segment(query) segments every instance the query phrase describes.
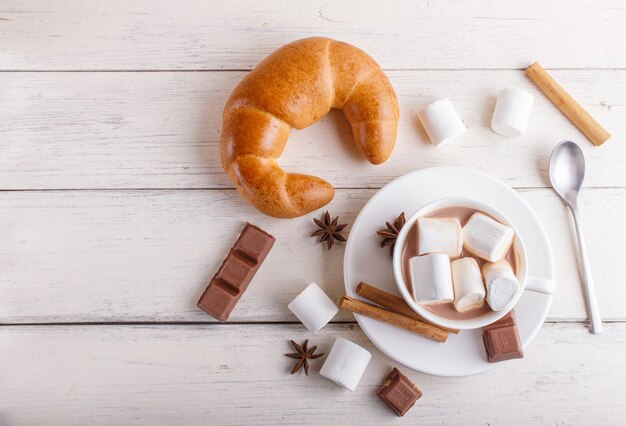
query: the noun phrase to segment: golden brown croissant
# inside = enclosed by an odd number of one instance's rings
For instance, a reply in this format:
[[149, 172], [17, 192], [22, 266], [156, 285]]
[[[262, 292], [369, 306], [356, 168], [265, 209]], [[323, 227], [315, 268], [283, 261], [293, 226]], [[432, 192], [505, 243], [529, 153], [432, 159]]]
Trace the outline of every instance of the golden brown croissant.
[[390, 83], [382, 70], [372, 58], [354, 46], [326, 38], [306, 38], [286, 45], [271, 54], [251, 71], [235, 88], [224, 109], [221, 142], [221, 163], [242, 196], [263, 213], [273, 217], [290, 218], [303, 215], [327, 204], [334, 197], [334, 188], [327, 182], [317, 177], [301, 174], [287, 173], [276, 163], [283, 150], [291, 128], [302, 129], [316, 122], [333, 108], [342, 109], [351, 126], [356, 145], [372, 164], [383, 163], [389, 157], [395, 143], [399, 112], [396, 96]]

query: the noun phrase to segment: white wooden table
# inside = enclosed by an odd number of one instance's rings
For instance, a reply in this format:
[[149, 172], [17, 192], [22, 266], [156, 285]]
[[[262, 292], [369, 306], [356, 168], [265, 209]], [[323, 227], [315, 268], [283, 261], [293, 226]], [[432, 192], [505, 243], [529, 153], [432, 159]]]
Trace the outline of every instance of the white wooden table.
[[[624, 283], [626, 244], [626, 8], [621, 0], [573, 3], [569, 0], [486, 1], [408, 1], [308, 0], [155, 1], [1, 0], [0, 15], [0, 425], [77, 424], [323, 424], [404, 422], [408, 424], [625, 424], [626, 290]], [[309, 172], [326, 178], [339, 189], [328, 209], [350, 224], [372, 193], [394, 178], [412, 170], [435, 165], [461, 165], [488, 172], [514, 187], [535, 208], [549, 234], [556, 258], [558, 289], [548, 320], [522, 360], [505, 363], [492, 372], [470, 378], [444, 379], [404, 370], [422, 389], [425, 397], [400, 421], [375, 397], [375, 391], [393, 363], [373, 347], [346, 312], [312, 339], [326, 353], [337, 335], [364, 345], [374, 357], [357, 391], [351, 394], [319, 376], [317, 361], [310, 377], [289, 375], [288, 340], [311, 337], [286, 308], [288, 303], [309, 281], [316, 281], [336, 300], [343, 292], [341, 244], [329, 252], [309, 238], [314, 214], [294, 220], [269, 219], [243, 202], [223, 172], [218, 157], [221, 109], [234, 85], [264, 56], [288, 41], [312, 35], [325, 35], [357, 44], [384, 66], [398, 94], [402, 111], [398, 144], [390, 160], [377, 168], [366, 164], [351, 143], [350, 129], [340, 113], [333, 112], [312, 127], [293, 134], [281, 162], [289, 170]], [[566, 137], [580, 143], [588, 159], [588, 178], [581, 198], [591, 259], [606, 329], [603, 336], [589, 334], [571, 223], [567, 210], [548, 187], [547, 165], [552, 146]], [[276, 235], [277, 245], [227, 323], [222, 326], [194, 307], [196, 301], [247, 219]], [[615, 136], [604, 146], [595, 149], [523, 75], [522, 69], [537, 59]], [[528, 133], [523, 138], [509, 139], [490, 132], [489, 123], [497, 91], [509, 85], [527, 89], [537, 97]], [[436, 150], [428, 143], [415, 112], [434, 97], [450, 97], [469, 128], [465, 137]]]

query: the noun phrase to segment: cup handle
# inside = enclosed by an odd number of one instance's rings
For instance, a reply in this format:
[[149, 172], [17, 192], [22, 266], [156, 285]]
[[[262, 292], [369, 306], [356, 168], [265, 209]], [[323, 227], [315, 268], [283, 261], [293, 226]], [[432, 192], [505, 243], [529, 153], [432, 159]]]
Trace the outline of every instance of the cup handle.
[[555, 281], [543, 278], [532, 276], [527, 276], [526, 280], [525, 289], [531, 291], [551, 295], [555, 293], [556, 287]]

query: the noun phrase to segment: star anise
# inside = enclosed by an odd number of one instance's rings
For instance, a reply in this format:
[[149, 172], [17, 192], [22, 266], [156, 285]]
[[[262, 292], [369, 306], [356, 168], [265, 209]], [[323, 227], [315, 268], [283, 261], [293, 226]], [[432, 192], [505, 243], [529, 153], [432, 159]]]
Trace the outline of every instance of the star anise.
[[317, 241], [321, 243], [325, 241], [327, 242], [328, 251], [331, 249], [335, 240], [345, 242], [346, 240], [340, 233], [348, 224], [338, 224], [338, 217], [335, 217], [331, 222], [331, 216], [327, 210], [324, 215], [323, 222], [314, 217], [313, 221], [321, 228], [312, 233], [310, 237], [321, 236]]
[[285, 354], [285, 356], [296, 359], [298, 360], [295, 365], [291, 371], [292, 375], [299, 371], [303, 366], [306, 375], [308, 376], [309, 365], [308, 362], [309, 359], [316, 359], [324, 355], [324, 353], [318, 354], [314, 354], [314, 353], [318, 346], [314, 346], [308, 350], [308, 339], [306, 339], [302, 346], [292, 340], [289, 341], [296, 351], [296, 353]]
[[404, 212], [402, 212], [395, 220], [392, 225], [390, 222], [386, 222], [386, 228], [381, 230], [377, 231], [377, 234], [384, 238], [380, 245], [381, 248], [388, 246], [392, 247], [391, 248], [391, 255], [393, 256], [394, 247], [399, 233], [402, 228], [406, 222]]

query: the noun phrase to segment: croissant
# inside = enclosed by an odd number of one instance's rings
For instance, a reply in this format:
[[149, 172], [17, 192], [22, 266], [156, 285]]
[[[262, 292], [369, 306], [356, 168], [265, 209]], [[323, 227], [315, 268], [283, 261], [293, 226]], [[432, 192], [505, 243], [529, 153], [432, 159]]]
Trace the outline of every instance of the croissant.
[[314, 37], [295, 41], [276, 50], [255, 67], [234, 89], [224, 109], [220, 151], [222, 165], [241, 195], [256, 208], [267, 215], [279, 218], [291, 218], [303, 215], [330, 203], [335, 193], [331, 184], [320, 178], [308, 175], [285, 172], [276, 161], [283, 151], [291, 129], [303, 129], [319, 120], [333, 108], [342, 109], [351, 127], [356, 146], [372, 164], [380, 164], [388, 158], [395, 144], [399, 112], [397, 100], [393, 88], [382, 70], [370, 56], [352, 45], [326, 38]]

